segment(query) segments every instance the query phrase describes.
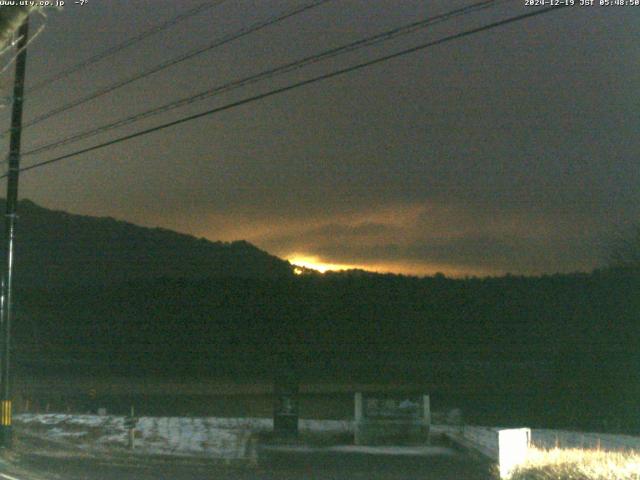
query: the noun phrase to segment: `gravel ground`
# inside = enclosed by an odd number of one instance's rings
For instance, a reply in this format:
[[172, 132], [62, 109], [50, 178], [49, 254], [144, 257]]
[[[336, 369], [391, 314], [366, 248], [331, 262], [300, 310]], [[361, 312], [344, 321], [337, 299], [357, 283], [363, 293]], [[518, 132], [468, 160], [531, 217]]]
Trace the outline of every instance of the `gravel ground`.
[[175, 457], [152, 455], [131, 455], [125, 452], [92, 452], [75, 446], [23, 434], [17, 436], [16, 447], [10, 457], [9, 467], [0, 470], [19, 480], [150, 480], [154, 479], [189, 480], [356, 480], [492, 480], [490, 465], [444, 446], [425, 447], [409, 449], [387, 448], [379, 450], [348, 447], [314, 448], [277, 448], [261, 449], [257, 465], [251, 465], [246, 462], [228, 464], [218, 459], [209, 459], [201, 457]]
[[[415, 457], [328, 452], [323, 453], [315, 452], [303, 454], [289, 452], [271, 456], [254, 467], [227, 466], [214, 462], [188, 460], [178, 461], [173, 460], [162, 462], [155, 458], [151, 462], [141, 458], [135, 463], [113, 459], [51, 457], [34, 454], [20, 456], [19, 464], [25, 471], [39, 473], [41, 478], [52, 480], [142, 480], [161, 479], [184, 480], [247, 480], [252, 479], [275, 480], [414, 480], [491, 480], [490, 466], [457, 453], [441, 455]], [[26, 477], [19, 480], [31, 480]]]

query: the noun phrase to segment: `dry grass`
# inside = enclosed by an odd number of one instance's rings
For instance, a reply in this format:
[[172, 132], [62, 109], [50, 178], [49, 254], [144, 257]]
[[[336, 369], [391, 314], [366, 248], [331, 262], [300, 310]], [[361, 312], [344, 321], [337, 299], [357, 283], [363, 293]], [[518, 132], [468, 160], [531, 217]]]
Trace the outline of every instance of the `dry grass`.
[[640, 453], [609, 452], [598, 450], [568, 449], [558, 449], [546, 450], [531, 448], [529, 451], [527, 461], [512, 474], [511, 480], [640, 480]]

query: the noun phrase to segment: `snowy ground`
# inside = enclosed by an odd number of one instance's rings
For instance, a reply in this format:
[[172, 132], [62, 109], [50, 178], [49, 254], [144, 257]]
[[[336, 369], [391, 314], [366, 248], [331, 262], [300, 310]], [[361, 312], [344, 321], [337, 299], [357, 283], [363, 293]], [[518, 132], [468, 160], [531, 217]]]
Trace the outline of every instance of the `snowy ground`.
[[[193, 456], [204, 456], [208, 458], [237, 459], [246, 458], [253, 454], [250, 440], [253, 434], [272, 430], [272, 420], [268, 418], [221, 418], [213, 417], [199, 418], [177, 417], [141, 417], [136, 427], [135, 440], [135, 452], [142, 454]], [[15, 417], [15, 425], [27, 433], [43, 438], [61, 441], [75, 445], [83, 449], [122, 450], [127, 449], [128, 435], [124, 423], [125, 417], [110, 415], [77, 415], [53, 414], [22, 414]], [[352, 423], [347, 421], [317, 420], [307, 420], [301, 419], [300, 424], [301, 433], [347, 434], [352, 431]]]

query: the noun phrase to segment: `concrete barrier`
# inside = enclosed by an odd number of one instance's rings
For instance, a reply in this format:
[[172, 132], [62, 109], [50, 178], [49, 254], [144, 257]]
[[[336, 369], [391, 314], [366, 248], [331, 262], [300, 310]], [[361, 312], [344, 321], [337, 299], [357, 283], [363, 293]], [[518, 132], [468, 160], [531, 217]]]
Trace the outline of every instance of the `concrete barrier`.
[[509, 478], [513, 470], [519, 465], [525, 462], [531, 442], [531, 430], [527, 428], [522, 428], [518, 429], [508, 429], [498, 430], [498, 464], [501, 478]]
[[508, 478], [515, 467], [524, 462], [531, 442], [531, 430], [527, 428], [509, 429], [469, 426], [464, 426], [459, 428], [453, 427], [446, 428], [439, 427], [434, 429], [446, 435], [450, 440], [466, 449], [474, 451], [497, 463], [501, 478]]
[[559, 430], [535, 429], [522, 428], [518, 429], [506, 429], [472, 426], [450, 426], [436, 425], [431, 428], [434, 433], [444, 434], [452, 441], [466, 449], [474, 451], [497, 463], [499, 467], [501, 478], [508, 478], [513, 468], [526, 460], [528, 450], [531, 446], [542, 449], [562, 448], [567, 449], [573, 448], [623, 452], [632, 451], [640, 452], [640, 437], [624, 435], [576, 432]]

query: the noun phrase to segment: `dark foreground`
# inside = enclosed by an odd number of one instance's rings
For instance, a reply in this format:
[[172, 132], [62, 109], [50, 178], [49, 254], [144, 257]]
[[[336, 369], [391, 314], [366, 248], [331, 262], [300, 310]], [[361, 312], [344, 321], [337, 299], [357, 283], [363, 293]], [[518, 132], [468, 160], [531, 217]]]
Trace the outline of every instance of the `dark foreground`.
[[397, 455], [326, 451], [296, 451], [274, 452], [262, 455], [257, 466], [235, 466], [195, 459], [144, 457], [137, 458], [118, 455], [98, 458], [77, 452], [66, 454], [62, 451], [51, 451], [39, 452], [37, 448], [29, 448], [12, 456], [11, 461], [0, 466], [0, 478], [10, 480], [143, 480], [160, 479], [183, 480], [227, 480], [263, 479], [268, 480], [355, 480], [407, 480], [411, 479], [430, 480], [491, 480], [491, 466], [487, 464], [450, 449], [437, 447], [424, 455]]

